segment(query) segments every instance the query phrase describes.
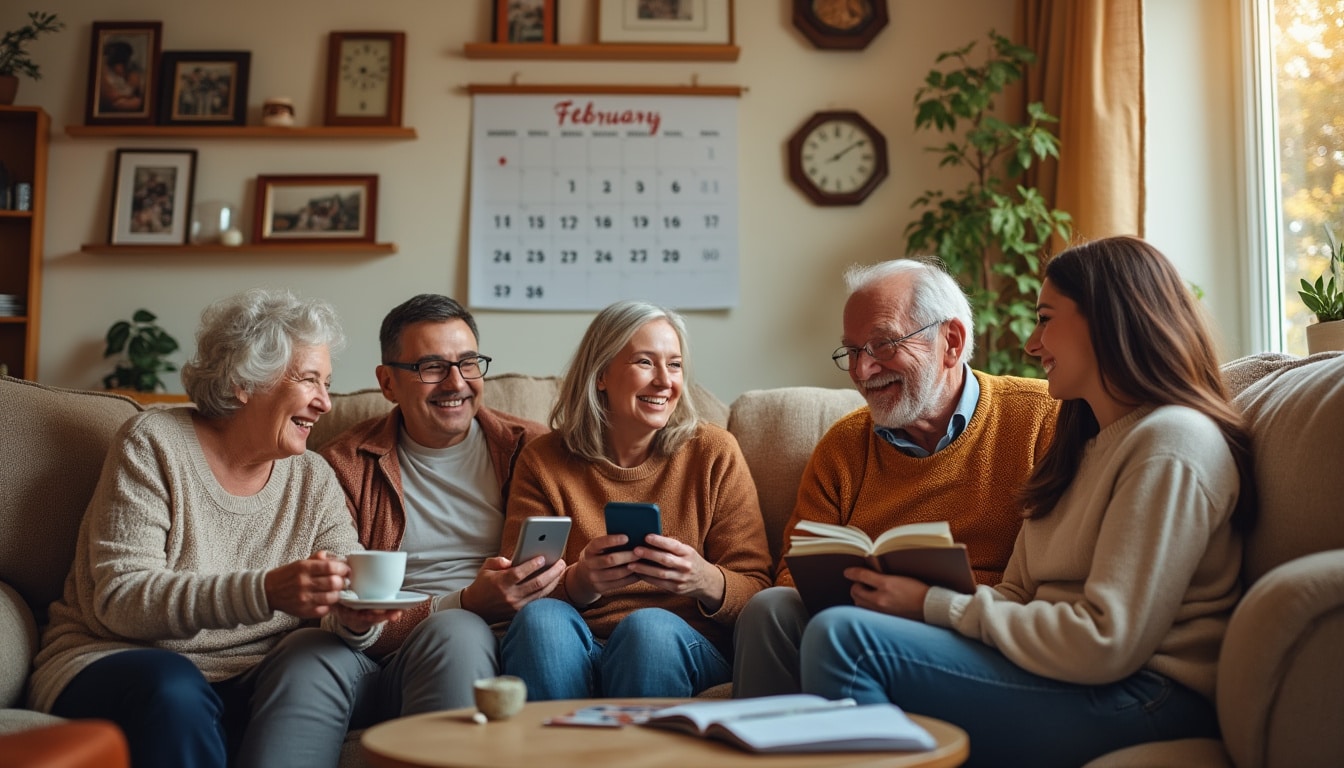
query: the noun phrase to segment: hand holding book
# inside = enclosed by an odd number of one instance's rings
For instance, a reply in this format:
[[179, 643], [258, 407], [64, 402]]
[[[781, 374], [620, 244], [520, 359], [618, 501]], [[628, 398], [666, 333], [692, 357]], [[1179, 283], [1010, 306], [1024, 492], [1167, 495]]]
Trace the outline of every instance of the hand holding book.
[[865, 567], [886, 574], [908, 576], [929, 584], [968, 593], [974, 591], [975, 581], [965, 546], [954, 542], [947, 522], [917, 523], [898, 526], [884, 532], [874, 539], [858, 528], [802, 520], [795, 527], [785, 558], [805, 606], [814, 614], [828, 606], [852, 604], [851, 591], [852, 582], [843, 575], [848, 567]]

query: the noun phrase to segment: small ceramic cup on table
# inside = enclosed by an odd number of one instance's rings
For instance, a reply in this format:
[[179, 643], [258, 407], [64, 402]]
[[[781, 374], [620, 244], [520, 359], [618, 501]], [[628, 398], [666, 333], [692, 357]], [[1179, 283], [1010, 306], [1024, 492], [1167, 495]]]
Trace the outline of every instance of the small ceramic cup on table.
[[526, 684], [521, 678], [509, 675], [492, 677], [476, 680], [474, 684], [474, 698], [479, 714], [489, 721], [499, 721], [506, 720], [519, 712], [527, 700]]

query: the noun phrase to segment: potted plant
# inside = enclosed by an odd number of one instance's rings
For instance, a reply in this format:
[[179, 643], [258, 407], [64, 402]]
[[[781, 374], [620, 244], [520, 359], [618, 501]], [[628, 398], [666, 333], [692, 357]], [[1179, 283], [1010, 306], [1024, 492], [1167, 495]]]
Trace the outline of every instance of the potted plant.
[[177, 370], [176, 366], [167, 360], [167, 356], [180, 348], [177, 340], [156, 324], [157, 317], [146, 309], [138, 309], [130, 321], [117, 321], [107, 331], [104, 358], [124, 353], [123, 358], [117, 363], [114, 371], [103, 378], [103, 385], [110, 389], [120, 388], [149, 393], [162, 391], [165, 385], [158, 375], [162, 372]]
[[59, 31], [64, 28], [64, 23], [59, 21], [56, 14], [34, 11], [28, 13], [29, 23], [17, 29], [6, 32], [0, 39], [0, 105], [13, 104], [17, 93], [19, 74], [36, 80], [41, 78], [39, 66], [30, 59], [26, 46], [41, 34]]
[[991, 31], [990, 48], [981, 64], [970, 60], [975, 43], [940, 55], [915, 96], [917, 128], [954, 134], [948, 142], [927, 149], [941, 156], [939, 165], [970, 173], [968, 183], [955, 191], [926, 190], [910, 207], [924, 210], [905, 230], [908, 252], [936, 254], [968, 292], [974, 314], [976, 343], [975, 366], [991, 373], [1035, 376], [1041, 373], [1034, 361], [1023, 353], [1023, 345], [1033, 330], [1042, 263], [1054, 234], [1067, 241], [1071, 233], [1071, 216], [1048, 205], [1039, 191], [1022, 180], [1035, 161], [1058, 156], [1059, 140], [1046, 126], [1056, 121], [1038, 101], [1027, 105], [1025, 122], [1011, 122], [993, 114], [995, 99], [1011, 84], [1021, 79], [1035, 53]]
[[1329, 249], [1328, 259], [1324, 273], [1313, 282], [1301, 278], [1298, 294], [1308, 309], [1316, 315], [1318, 322], [1305, 327], [1309, 354], [1330, 350], [1344, 350], [1344, 244], [1337, 242], [1331, 230], [1327, 226], [1326, 233]]

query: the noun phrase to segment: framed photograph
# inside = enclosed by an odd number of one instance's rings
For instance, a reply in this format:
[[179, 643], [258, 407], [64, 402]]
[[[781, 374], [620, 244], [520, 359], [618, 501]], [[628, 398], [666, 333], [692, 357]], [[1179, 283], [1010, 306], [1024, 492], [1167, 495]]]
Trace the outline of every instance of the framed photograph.
[[402, 126], [402, 114], [405, 38], [403, 32], [330, 32], [329, 37], [324, 124], [331, 126]]
[[553, 44], [557, 42], [557, 0], [494, 0], [494, 42], [526, 44], [530, 43]]
[[603, 43], [662, 44], [733, 44], [734, 37], [732, 0], [598, 0], [598, 42]]
[[259, 175], [256, 186], [256, 210], [253, 243], [292, 242], [327, 242], [338, 241], [375, 242], [378, 175]]
[[246, 120], [248, 81], [250, 66], [250, 51], [166, 51], [161, 54], [160, 74], [159, 123], [173, 125], [244, 125]]
[[93, 22], [89, 63], [89, 79], [85, 115], [85, 124], [152, 124], [156, 119], [155, 102], [162, 27], [161, 22]]
[[193, 201], [194, 174], [197, 154], [195, 150], [159, 150], [117, 149], [109, 230], [109, 244], [175, 245], [186, 244]]

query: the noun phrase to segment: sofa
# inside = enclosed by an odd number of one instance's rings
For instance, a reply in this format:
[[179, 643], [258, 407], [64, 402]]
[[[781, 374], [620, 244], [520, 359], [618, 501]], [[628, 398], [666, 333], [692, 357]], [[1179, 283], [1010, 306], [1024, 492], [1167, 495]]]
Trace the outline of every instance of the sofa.
[[[1271, 766], [1344, 765], [1344, 664], [1337, 659], [1344, 643], [1344, 504], [1332, 467], [1344, 451], [1344, 355], [1325, 352], [1305, 359], [1264, 353], [1228, 363], [1223, 370], [1254, 430], [1261, 523], [1248, 542], [1244, 575], [1251, 587], [1234, 614], [1220, 662], [1217, 705], [1225, 739], [1161, 742], [1122, 750], [1094, 761], [1089, 768], [1144, 765]], [[24, 709], [24, 686], [48, 604], [59, 596], [73, 552], [76, 531], [115, 429], [142, 406], [118, 395], [60, 389], [0, 376], [0, 733], [51, 723], [57, 718]], [[707, 419], [726, 426], [738, 440], [758, 489], [772, 554], [777, 555], [802, 471], [814, 444], [836, 419], [863, 404], [854, 389], [784, 387], [743, 393], [728, 406], [703, 389], [697, 391]], [[488, 377], [483, 401], [491, 407], [544, 422], [558, 390], [558, 379], [506, 374]], [[391, 408], [376, 389], [333, 396], [333, 410], [315, 425], [308, 447], [319, 448], [346, 427]], [[358, 754], [349, 740], [343, 765], [358, 764]]]

